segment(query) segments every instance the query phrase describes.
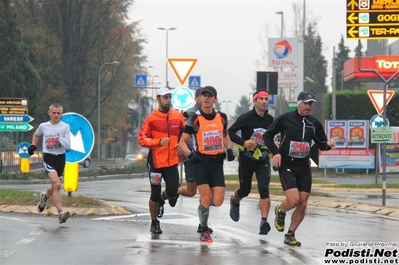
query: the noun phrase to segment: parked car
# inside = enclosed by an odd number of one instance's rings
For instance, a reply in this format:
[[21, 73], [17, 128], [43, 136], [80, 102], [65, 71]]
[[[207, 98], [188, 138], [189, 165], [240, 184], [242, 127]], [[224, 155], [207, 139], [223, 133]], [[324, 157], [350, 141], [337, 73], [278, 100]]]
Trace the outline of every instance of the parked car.
[[128, 161], [137, 161], [137, 158], [135, 154], [126, 154], [125, 159], [123, 160]]
[[140, 148], [136, 155], [137, 161], [144, 161], [142, 160], [147, 159], [149, 150], [150, 149], [146, 148], [142, 147], [144, 148]]
[[89, 156], [87, 157], [78, 164], [83, 165], [84, 168], [89, 168], [91, 164], [91, 157]]

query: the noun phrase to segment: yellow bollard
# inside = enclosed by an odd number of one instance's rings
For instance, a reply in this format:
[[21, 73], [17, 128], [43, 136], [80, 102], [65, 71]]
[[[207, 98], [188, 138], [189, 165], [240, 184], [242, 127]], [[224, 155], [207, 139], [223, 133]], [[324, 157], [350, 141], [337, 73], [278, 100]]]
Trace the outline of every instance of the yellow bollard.
[[29, 158], [21, 158], [20, 161], [20, 169], [21, 173], [29, 173], [30, 169], [30, 163]]
[[65, 166], [64, 173], [64, 191], [69, 192], [76, 192], [78, 189], [79, 166], [79, 164], [77, 163], [69, 163], [67, 162]]

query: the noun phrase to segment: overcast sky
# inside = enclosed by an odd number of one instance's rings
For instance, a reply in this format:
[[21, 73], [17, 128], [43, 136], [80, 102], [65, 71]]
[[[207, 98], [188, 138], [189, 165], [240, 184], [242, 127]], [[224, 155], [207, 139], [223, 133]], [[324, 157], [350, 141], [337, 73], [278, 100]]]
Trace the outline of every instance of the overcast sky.
[[[166, 0], [136, 0], [129, 14], [129, 18], [133, 21], [141, 21], [142, 32], [148, 40], [144, 53], [148, 58], [147, 66], [153, 66], [148, 70], [150, 75], [158, 75], [154, 82], [160, 82], [165, 86], [166, 78], [166, 32], [156, 29], [160, 27], [168, 28], [173, 27], [178, 29], [168, 32], [168, 57], [186, 58], [197, 58], [198, 62], [191, 75], [201, 76], [201, 86], [212, 85], [217, 89], [219, 102], [226, 101], [232, 101], [228, 106], [228, 114], [232, 115], [238, 102], [242, 95], [248, 96], [252, 92], [251, 85], [255, 83], [256, 71], [263, 71], [267, 69], [258, 67], [257, 61], [261, 60], [266, 48], [262, 44], [262, 39], [280, 37], [281, 16], [275, 13], [283, 10], [285, 37], [293, 37], [294, 20], [293, 9], [293, 1], [303, 5], [303, 0], [292, 1], [288, 0], [264, 0], [260, 1], [250, 0], [201, 0], [182, 0], [178, 1]], [[330, 72], [333, 49], [338, 43], [342, 35], [346, 36], [346, 0], [306, 0], [306, 21], [318, 20], [318, 30], [323, 42], [323, 54], [328, 62]], [[180, 85], [170, 68], [168, 72], [170, 86], [175, 87]], [[357, 44], [357, 40], [347, 40], [345, 44], [353, 50]], [[222, 111], [226, 112], [226, 103], [222, 103]], [[331, 75], [326, 82], [329, 87], [331, 83]], [[366, 40], [361, 43], [366, 47]]]

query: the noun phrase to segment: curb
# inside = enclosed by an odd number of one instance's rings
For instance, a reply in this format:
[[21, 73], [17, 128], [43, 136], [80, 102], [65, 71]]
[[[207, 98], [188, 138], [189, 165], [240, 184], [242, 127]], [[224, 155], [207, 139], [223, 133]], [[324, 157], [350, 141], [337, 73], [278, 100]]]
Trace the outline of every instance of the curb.
[[[353, 199], [349, 199], [342, 197], [320, 197], [311, 195], [308, 201], [308, 205], [345, 210], [364, 212], [386, 217], [394, 218], [399, 220], [399, 209], [389, 206], [365, 204]], [[102, 207], [90, 208], [83, 208], [65, 207], [64, 210], [69, 211], [72, 216], [101, 216], [124, 215], [132, 214], [132, 211], [107, 201], [96, 199], [104, 205]], [[9, 213], [40, 214], [50, 216], [57, 216], [58, 213], [55, 207], [48, 208], [42, 213], [37, 213], [37, 206], [4, 205], [0, 205], [0, 212]], [[149, 174], [143, 173], [136, 174], [113, 175], [94, 177], [83, 177], [78, 180], [80, 181], [104, 180], [113, 179], [126, 179], [146, 177]], [[319, 185], [313, 185], [313, 190], [322, 191], [344, 191], [349, 193], [354, 191], [359, 192], [374, 191], [371, 189], [353, 189], [345, 188], [323, 187]], [[0, 185], [9, 184], [46, 184], [51, 182], [48, 180], [40, 180], [38, 181], [0, 181]], [[285, 198], [285, 196], [277, 195], [271, 195], [271, 200], [282, 202]], [[257, 193], [252, 193], [247, 197], [258, 199], [260, 195]], [[279, 183], [270, 182], [270, 187], [281, 187]], [[388, 189], [389, 192], [399, 193], [399, 189]], [[150, 187], [146, 187], [138, 191], [149, 192]], [[226, 191], [227, 195], [230, 191]]]

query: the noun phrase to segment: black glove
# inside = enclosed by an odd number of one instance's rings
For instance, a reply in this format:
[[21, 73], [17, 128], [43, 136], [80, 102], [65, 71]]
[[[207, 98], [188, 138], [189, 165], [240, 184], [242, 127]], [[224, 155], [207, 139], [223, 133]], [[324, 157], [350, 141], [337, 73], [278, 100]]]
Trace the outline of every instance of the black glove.
[[228, 161], [232, 161], [235, 160], [235, 156], [232, 149], [227, 149], [227, 159]]
[[29, 155], [33, 155], [35, 150], [37, 149], [35, 145], [31, 145], [28, 149], [28, 153]]
[[187, 156], [189, 160], [192, 164], [196, 164], [200, 162], [201, 162], [201, 158], [194, 152], [190, 152], [188, 156]]

